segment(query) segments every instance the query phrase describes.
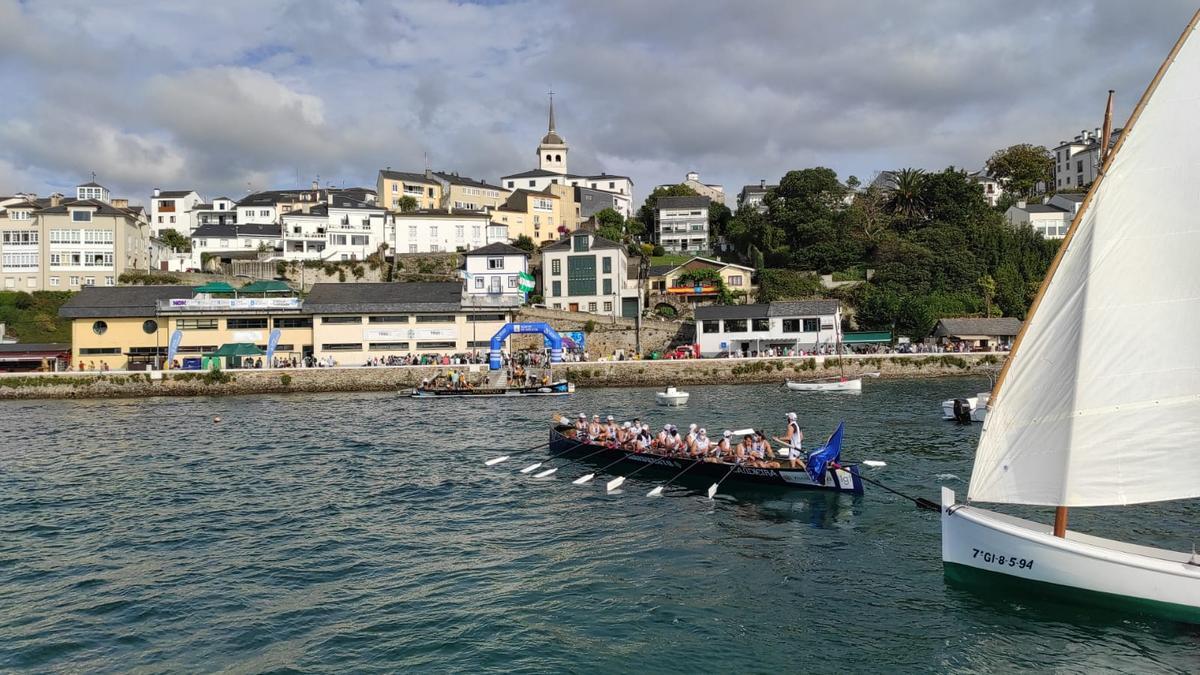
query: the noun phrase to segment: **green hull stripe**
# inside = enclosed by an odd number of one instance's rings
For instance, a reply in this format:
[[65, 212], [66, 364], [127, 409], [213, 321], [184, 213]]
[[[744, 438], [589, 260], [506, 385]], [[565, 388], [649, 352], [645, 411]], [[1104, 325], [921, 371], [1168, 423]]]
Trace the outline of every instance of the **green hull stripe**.
[[1083, 589], [1042, 581], [1020, 578], [989, 570], [985, 570], [957, 563], [944, 562], [945, 577], [951, 582], [966, 585], [984, 585], [989, 592], [1012, 591], [1034, 596], [1049, 596], [1073, 603], [1106, 608], [1121, 612], [1154, 616], [1192, 624], [1200, 624], [1200, 608], [1190, 606]]

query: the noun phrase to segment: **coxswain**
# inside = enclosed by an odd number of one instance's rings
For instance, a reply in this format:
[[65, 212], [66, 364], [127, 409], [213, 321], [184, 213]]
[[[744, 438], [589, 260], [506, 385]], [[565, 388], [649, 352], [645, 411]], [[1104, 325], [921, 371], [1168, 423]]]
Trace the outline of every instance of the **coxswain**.
[[775, 437], [775, 440], [781, 444], [781, 454], [788, 459], [790, 468], [805, 468], [802, 449], [803, 433], [797, 422], [797, 416], [795, 412], [788, 412], [787, 417], [787, 424], [786, 431], [783, 437]]

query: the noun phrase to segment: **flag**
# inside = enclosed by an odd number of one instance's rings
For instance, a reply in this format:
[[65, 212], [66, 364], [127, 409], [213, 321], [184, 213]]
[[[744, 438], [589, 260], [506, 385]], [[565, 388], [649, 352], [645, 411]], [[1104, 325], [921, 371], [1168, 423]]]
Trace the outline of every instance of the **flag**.
[[824, 479], [829, 463], [837, 461], [840, 455], [844, 429], [844, 422], [842, 422], [828, 440], [809, 454], [806, 463], [807, 472], [814, 483], [824, 484]]

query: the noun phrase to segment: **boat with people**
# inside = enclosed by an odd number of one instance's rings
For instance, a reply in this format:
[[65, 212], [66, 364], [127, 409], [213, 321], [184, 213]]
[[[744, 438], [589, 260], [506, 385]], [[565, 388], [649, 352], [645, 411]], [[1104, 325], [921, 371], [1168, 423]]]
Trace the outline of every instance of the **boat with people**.
[[410, 397], [415, 398], [469, 398], [492, 397], [549, 396], [562, 396], [574, 393], [575, 385], [567, 380], [561, 380], [553, 382], [528, 386], [474, 387], [438, 387], [423, 385], [410, 390]]
[[[581, 441], [576, 428], [560, 422], [551, 425], [549, 432], [549, 450], [552, 455], [606, 466], [610, 472], [638, 472], [644, 469], [649, 473], [671, 476], [686, 471], [685, 478], [708, 481], [725, 479], [736, 484], [859, 494], [863, 494], [863, 484], [857, 464], [838, 465], [836, 461], [841, 449], [842, 427], [832, 436], [829, 442], [808, 456], [810, 466], [760, 466], [768, 462], [734, 462], [730, 456], [719, 458], [710, 456], [696, 457], [681, 453], [667, 453], [650, 447], [640, 450], [628, 445], [609, 441], [593, 440], [585, 435]], [[818, 458], [819, 465], [813, 463], [813, 455], [824, 455]], [[818, 476], [817, 480], [810, 474], [810, 469]], [[786, 460], [774, 464], [788, 464]]]
[[[1104, 125], [1100, 172], [1073, 219], [993, 389], [964, 504], [949, 488], [942, 487], [941, 550], [946, 578], [966, 584], [1007, 582], [1030, 593], [1200, 624], [1200, 555], [1094, 536], [1067, 528], [1070, 508], [1120, 506], [1200, 498], [1200, 349], [1145, 350], [1132, 357], [1121, 346], [1138, 344], [1151, 334], [1163, 344], [1190, 344], [1200, 323], [1200, 268], [1195, 263], [1200, 240], [1200, 212], [1195, 209], [1195, 190], [1200, 174], [1194, 151], [1200, 150], [1200, 99], [1195, 92], [1200, 76], [1200, 14], [1198, 10], [1151, 82], [1111, 150], [1111, 90]], [[1054, 507], [1053, 525], [983, 508], [986, 503]]]

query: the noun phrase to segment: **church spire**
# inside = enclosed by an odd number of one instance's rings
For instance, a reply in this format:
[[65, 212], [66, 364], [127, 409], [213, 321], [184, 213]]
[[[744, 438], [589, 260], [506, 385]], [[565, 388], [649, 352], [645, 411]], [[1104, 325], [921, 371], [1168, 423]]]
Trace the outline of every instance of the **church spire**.
[[554, 93], [552, 89], [548, 92], [549, 98], [549, 116], [548, 131], [551, 133], [555, 132], [555, 122], [553, 100], [553, 95]]

